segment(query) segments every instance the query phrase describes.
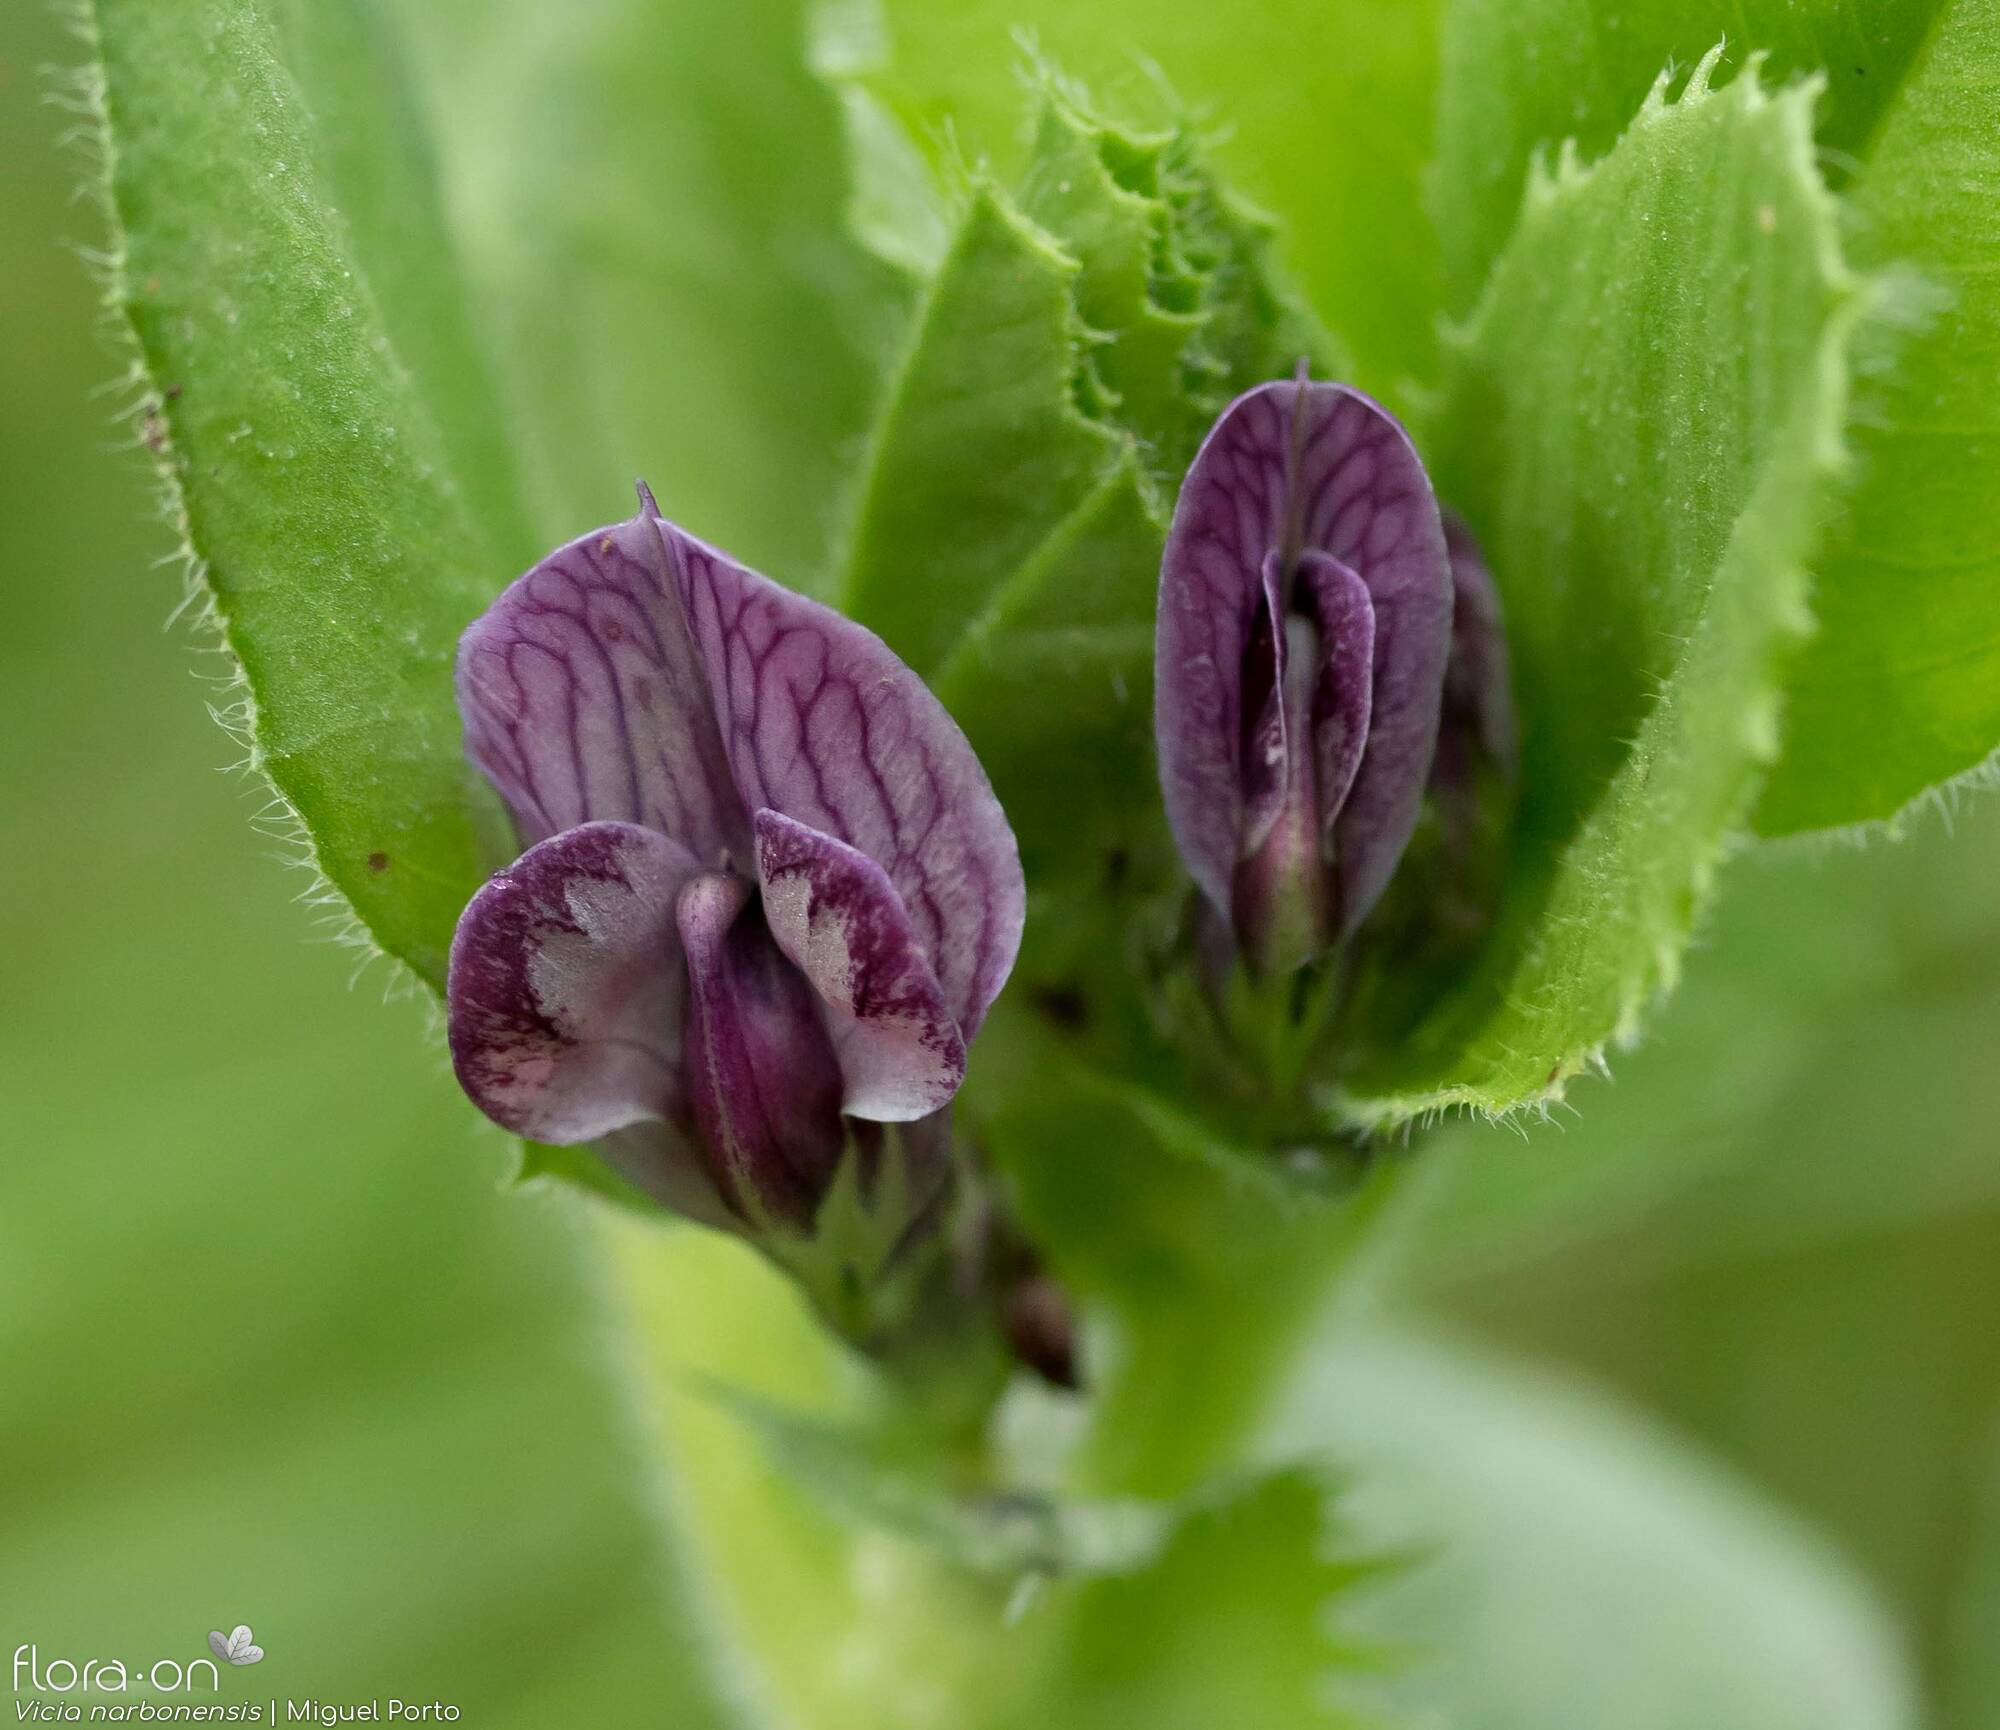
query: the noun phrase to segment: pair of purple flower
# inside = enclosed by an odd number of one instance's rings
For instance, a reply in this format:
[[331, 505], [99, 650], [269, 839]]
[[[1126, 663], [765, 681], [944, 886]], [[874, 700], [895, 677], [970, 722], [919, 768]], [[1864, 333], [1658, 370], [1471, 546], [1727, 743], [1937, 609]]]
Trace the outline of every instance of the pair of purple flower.
[[[529, 850], [478, 892], [459, 922], [447, 989], [453, 1062], [469, 1097], [502, 1126], [543, 1143], [592, 1143], [626, 1177], [680, 1212], [740, 1230], [807, 1233], [845, 1158], [874, 1163], [891, 1136], [934, 1188], [944, 1182], [947, 1114], [981, 1021], [1012, 968], [1026, 901], [1014, 836], [970, 745], [935, 697], [872, 632], [750, 571], [662, 518], [644, 491], [638, 517], [562, 547], [509, 587], [464, 637], [457, 672], [470, 756], [501, 793]], [[1468, 547], [1455, 560], [1422, 463], [1394, 419], [1354, 390], [1299, 380], [1259, 386], [1227, 409], [1191, 466], [1167, 541], [1158, 614], [1156, 723], [1166, 810], [1186, 865], [1255, 973], [1285, 973], [1349, 937], [1385, 888], [1416, 824], [1437, 750], [1449, 663], [1475, 666], [1475, 710], [1505, 680], [1489, 586]], [[905, 1192], [913, 1218], [936, 1197]]]

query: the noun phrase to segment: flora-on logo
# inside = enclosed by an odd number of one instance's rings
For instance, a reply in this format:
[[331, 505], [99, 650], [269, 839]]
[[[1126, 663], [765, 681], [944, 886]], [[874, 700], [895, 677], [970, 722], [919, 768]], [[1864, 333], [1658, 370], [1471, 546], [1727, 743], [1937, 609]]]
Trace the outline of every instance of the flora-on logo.
[[[194, 1690], [203, 1671], [208, 1691], [219, 1689], [219, 1671], [216, 1663], [205, 1657], [184, 1663], [171, 1657], [153, 1661], [92, 1658], [77, 1660], [66, 1657], [44, 1658], [36, 1644], [26, 1643], [16, 1648], [12, 1662], [12, 1691], [19, 1694], [126, 1693], [136, 1686], [148, 1686], [160, 1692], [185, 1692]], [[249, 1645], [246, 1637], [245, 1651], [262, 1651]], [[248, 1656], [231, 1662], [256, 1662]], [[238, 1630], [247, 1637], [249, 1629]]]
[[207, 1642], [217, 1658], [239, 1666], [257, 1664], [265, 1655], [264, 1650], [254, 1643], [252, 1631], [248, 1625], [237, 1625], [227, 1637], [219, 1631], [210, 1631]]

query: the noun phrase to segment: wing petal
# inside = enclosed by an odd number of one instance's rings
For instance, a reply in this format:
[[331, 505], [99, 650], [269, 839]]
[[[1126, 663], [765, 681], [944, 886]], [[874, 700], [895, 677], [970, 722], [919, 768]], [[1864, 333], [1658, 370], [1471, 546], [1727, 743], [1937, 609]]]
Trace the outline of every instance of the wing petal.
[[883, 1122], [916, 1120], [942, 1108], [956, 1092], [965, 1075], [965, 1043], [900, 898], [882, 866], [850, 846], [768, 809], [755, 814], [760, 883], [766, 918], [776, 943], [807, 978], [820, 1000], [844, 1081], [843, 1110], [854, 1116]]

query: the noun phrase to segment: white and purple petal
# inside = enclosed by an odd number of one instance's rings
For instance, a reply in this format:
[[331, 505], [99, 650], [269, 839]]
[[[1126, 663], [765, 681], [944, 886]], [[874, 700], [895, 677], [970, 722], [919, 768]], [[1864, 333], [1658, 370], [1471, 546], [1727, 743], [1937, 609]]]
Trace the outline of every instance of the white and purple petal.
[[467, 1094], [491, 1119], [525, 1138], [564, 1145], [589, 1141], [636, 1124], [673, 1121], [680, 1108], [680, 1041], [686, 994], [674, 913], [676, 897], [697, 866], [683, 849], [663, 836], [628, 823], [596, 822], [572, 828], [535, 846], [479, 890], [461, 916], [453, 939], [447, 982], [449, 1041], [455, 1070]]
[[879, 864], [893, 885], [964, 1038], [969, 1042], [1012, 967], [1023, 925], [1025, 893], [1015, 840], [983, 770], [960, 730], [930, 691], [871, 631], [768, 580], [662, 521], [657, 529], [670, 554], [693, 640], [699, 648], [735, 782], [747, 809], [766, 808], [846, 844]]
[[965, 1075], [965, 1042], [899, 895], [883, 868], [856, 848], [766, 808], [754, 817], [763, 908], [773, 938], [818, 994], [844, 1081], [843, 1109], [851, 1116], [882, 1122], [914, 1121], [939, 1110], [952, 1099]]
[[698, 653], [691, 644], [650, 496], [642, 493], [643, 507], [634, 520], [595, 531], [553, 552], [507, 588], [461, 639], [456, 682], [470, 757], [498, 788], [527, 843], [600, 818], [638, 824], [674, 838], [705, 866], [749, 857], [748, 813], [733, 784]]

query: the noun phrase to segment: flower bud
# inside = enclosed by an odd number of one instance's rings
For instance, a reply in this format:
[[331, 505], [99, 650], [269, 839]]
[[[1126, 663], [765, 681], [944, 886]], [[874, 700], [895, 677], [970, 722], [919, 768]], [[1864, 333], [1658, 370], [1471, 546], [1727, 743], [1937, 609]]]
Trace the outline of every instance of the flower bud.
[[1202, 446], [1182, 488], [1163, 560], [1156, 641], [1156, 732], [1166, 809], [1182, 858], [1257, 975], [1287, 974], [1348, 938], [1383, 893], [1417, 822], [1436, 744], [1452, 617], [1453, 590], [1442, 522], [1426, 473], [1402, 428], [1377, 404], [1348, 387], [1301, 378], [1256, 387], [1228, 407]]

